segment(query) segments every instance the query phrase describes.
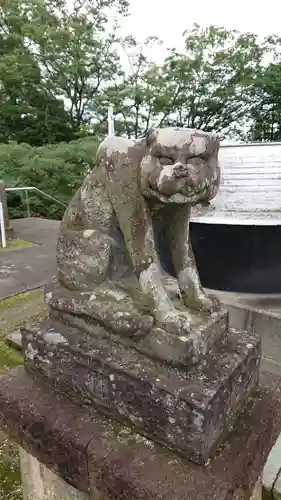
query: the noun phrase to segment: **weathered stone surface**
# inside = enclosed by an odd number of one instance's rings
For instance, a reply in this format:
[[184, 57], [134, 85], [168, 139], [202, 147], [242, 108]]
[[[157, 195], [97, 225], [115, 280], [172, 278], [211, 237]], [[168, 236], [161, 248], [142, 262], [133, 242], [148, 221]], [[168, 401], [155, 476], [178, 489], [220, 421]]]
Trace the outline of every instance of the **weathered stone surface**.
[[69, 485], [59, 477], [42, 464], [35, 458], [20, 447], [20, 457], [23, 497], [24, 500], [89, 500], [89, 496], [86, 494], [81, 492]]
[[[281, 464], [281, 436], [280, 434], [267, 459], [262, 475], [263, 497], [265, 500], [275, 498], [274, 493], [278, 488], [278, 477], [280, 476]], [[279, 481], [279, 486], [281, 483]], [[280, 495], [281, 498], [281, 492]]]
[[131, 346], [123, 342], [118, 342], [101, 327], [96, 326], [96, 333], [91, 335], [45, 317], [33, 327], [23, 329], [23, 346], [26, 368], [53, 381], [53, 383], [83, 403], [93, 404], [108, 414], [135, 427], [142, 433], [200, 463], [204, 463], [209, 457], [232, 422], [235, 413], [240, 410], [258, 382], [260, 351], [260, 340], [242, 331], [229, 330], [225, 340], [205, 356], [201, 364], [187, 370], [178, 370], [144, 356]]
[[281, 405], [280, 396], [269, 390], [262, 390], [252, 399], [231, 433], [212, 461], [206, 467], [198, 466], [177, 456], [120, 424], [102, 416], [92, 408], [75, 404], [72, 400], [54, 392], [49, 386], [25, 373], [24, 369], [20, 368], [0, 377], [0, 427], [34, 456], [66, 481], [83, 492], [88, 492], [91, 500], [102, 499], [143, 500], [244, 500], [250, 498], [255, 484], [260, 474], [269, 452], [281, 430]]
[[46, 385], [38, 385], [35, 378], [28, 377], [23, 367], [9, 372], [7, 376], [0, 377], [0, 427], [14, 441], [63, 478], [67, 482], [84, 491], [87, 477], [87, 461], [86, 452], [89, 441], [94, 436], [93, 428], [89, 431], [88, 424], [91, 428], [91, 414], [80, 410], [77, 406], [69, 403], [67, 399]]
[[[100, 324], [89, 316], [93, 310], [89, 308], [88, 304], [89, 300], [89, 294], [77, 292], [70, 292], [66, 289], [62, 290], [62, 286], [56, 283], [52, 287], [52, 292], [46, 287], [45, 295], [52, 293], [52, 303], [63, 304], [63, 311], [58, 310], [52, 308], [50, 314], [52, 318], [67, 324], [74, 326], [78, 329], [91, 334], [97, 336], [103, 331], [105, 335], [112, 336], [113, 340], [119, 341], [136, 349], [141, 353], [151, 358], [160, 361], [165, 361], [168, 365], [187, 368], [193, 364], [192, 356], [194, 344], [192, 339], [196, 338], [197, 350], [201, 355], [205, 354], [213, 349], [217, 343], [221, 342], [226, 334], [228, 327], [228, 314], [223, 310], [209, 314], [205, 314], [191, 311], [190, 315], [192, 318], [192, 327], [188, 336], [182, 336], [171, 333], [163, 329], [155, 327], [151, 330], [150, 334], [145, 336], [132, 336], [122, 335], [122, 332], [114, 333], [100, 328]], [[81, 316], [82, 309], [85, 313]], [[100, 306], [96, 302], [95, 307]], [[60, 299], [63, 295], [64, 299]]]
[[262, 485], [260, 477], [256, 484], [252, 495], [250, 499], [251, 500], [262, 500]]
[[21, 350], [22, 346], [22, 338], [21, 333], [18, 329], [17, 331], [15, 331], [6, 335], [5, 340], [14, 347], [20, 350]]
[[[218, 300], [207, 295], [202, 288], [193, 255], [189, 235], [190, 206], [194, 204], [207, 202], [215, 196], [219, 186], [220, 172], [217, 159], [220, 140], [216, 136], [198, 130], [179, 128], [166, 128], [152, 130], [146, 139], [133, 141], [118, 137], [107, 138], [101, 145], [97, 154], [97, 165], [89, 175], [68, 206], [63, 219], [58, 240], [58, 281], [61, 286], [47, 292], [46, 299], [52, 309], [72, 314], [67, 320], [83, 315], [87, 318], [86, 325], [94, 321], [115, 333], [124, 337], [155, 336], [155, 327], [162, 329], [162, 337], [176, 335], [184, 339], [186, 356], [189, 364], [197, 362], [208, 350], [212, 331], [207, 332], [212, 312], [221, 310]], [[177, 289], [177, 300], [165, 285], [165, 265], [169, 274], [173, 276]], [[226, 332], [220, 328], [221, 318], [218, 314], [216, 334]]]

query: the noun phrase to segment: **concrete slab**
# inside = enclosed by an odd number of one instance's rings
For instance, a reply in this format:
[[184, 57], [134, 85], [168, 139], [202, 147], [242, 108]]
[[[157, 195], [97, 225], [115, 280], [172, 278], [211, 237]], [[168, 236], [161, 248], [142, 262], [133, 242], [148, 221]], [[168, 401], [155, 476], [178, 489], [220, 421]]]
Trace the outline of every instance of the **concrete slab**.
[[265, 466], [263, 471], [262, 478], [262, 484], [264, 492], [263, 495], [264, 498], [271, 498], [272, 492], [274, 488], [275, 484], [280, 472], [281, 464], [281, 437], [280, 434], [269, 455]]
[[275, 500], [281, 500], [281, 475], [279, 470], [279, 473], [275, 482], [273, 486], [272, 494], [272, 498]]
[[56, 243], [60, 222], [57, 221], [35, 218], [14, 220], [13, 224], [17, 237], [27, 241], [37, 243], [36, 246], [1, 253], [0, 258], [0, 300], [10, 296], [25, 292], [43, 286], [50, 281], [56, 273]]
[[41, 463], [35, 458], [20, 447], [20, 457], [23, 494], [24, 500], [89, 500], [89, 495], [80, 492], [64, 481]]
[[47, 245], [51, 242], [52, 243], [56, 243], [58, 231], [60, 225], [60, 221], [38, 218], [26, 218], [24, 219], [19, 219], [13, 220], [13, 227], [15, 231], [17, 237], [41, 245]]
[[21, 332], [19, 331], [15, 331], [13, 332], [8, 334], [5, 338], [6, 341], [14, 347], [20, 350], [22, 349], [22, 339]]

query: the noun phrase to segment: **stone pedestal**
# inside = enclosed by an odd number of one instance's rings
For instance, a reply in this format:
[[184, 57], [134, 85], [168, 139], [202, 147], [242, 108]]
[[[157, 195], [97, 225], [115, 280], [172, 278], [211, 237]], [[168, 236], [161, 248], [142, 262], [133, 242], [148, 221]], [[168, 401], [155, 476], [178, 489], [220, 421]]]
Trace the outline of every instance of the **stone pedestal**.
[[[62, 479], [92, 500], [245, 500], [250, 498], [268, 453], [280, 430], [281, 422], [280, 399], [270, 392], [258, 390], [259, 368], [261, 347], [259, 337], [229, 328], [228, 315], [215, 298], [205, 295], [193, 256], [189, 235], [190, 206], [214, 198], [219, 185], [218, 138], [201, 131], [175, 128], [154, 130], [145, 140], [135, 142], [120, 138], [109, 138], [100, 146], [95, 167], [69, 205], [64, 215], [58, 239], [57, 253], [58, 277], [46, 291], [45, 298], [50, 308], [50, 317], [42, 318], [36, 325], [23, 328], [22, 339], [25, 367], [0, 378], [0, 426], [24, 449]], [[55, 480], [54, 495], [62, 488], [67, 497], [69, 490]], [[41, 469], [40, 465], [38, 487], [43, 495]], [[168, 251], [170, 266], [163, 266]], [[166, 287], [166, 276], [175, 287]], [[167, 248], [161, 246], [161, 236]]]
[[182, 368], [170, 366], [138, 351], [143, 341], [135, 342], [123, 341], [97, 325], [93, 328], [92, 335], [57, 321], [51, 318], [43, 318], [35, 326], [23, 329], [23, 347], [26, 369], [35, 374], [40, 374], [80, 403], [93, 405], [108, 415], [132, 426], [142, 434], [172, 449], [197, 463], [204, 464], [217, 448], [258, 383], [260, 354], [261, 347], [259, 338], [250, 335], [246, 332], [225, 329], [223, 340], [206, 354], [198, 365]]
[[130, 428], [102, 416], [92, 407], [86, 407], [76, 403], [68, 397], [56, 392], [40, 380], [27, 374], [22, 367], [0, 377], [0, 426], [11, 438], [67, 483], [89, 496], [89, 500], [103, 499], [138, 500], [144, 499], [155, 500], [247, 500], [251, 497], [256, 481], [260, 475], [268, 455], [281, 429], [281, 403], [280, 396], [268, 390], [260, 390], [251, 400], [224, 444], [217, 452], [214, 458], [205, 466], [200, 466], [180, 457], [175, 454], [134, 432]]
[[69, 485], [58, 476], [51, 471], [31, 455], [21, 448], [20, 449], [20, 457], [22, 481], [23, 495], [24, 500], [88, 500], [89, 496], [81, 492]]
[[7, 197], [5, 189], [5, 184], [4, 182], [0, 180], [0, 201], [1, 201], [3, 205], [4, 217], [6, 234], [6, 238], [9, 239], [14, 237], [14, 231], [12, 227], [11, 228], [8, 215], [7, 198]]

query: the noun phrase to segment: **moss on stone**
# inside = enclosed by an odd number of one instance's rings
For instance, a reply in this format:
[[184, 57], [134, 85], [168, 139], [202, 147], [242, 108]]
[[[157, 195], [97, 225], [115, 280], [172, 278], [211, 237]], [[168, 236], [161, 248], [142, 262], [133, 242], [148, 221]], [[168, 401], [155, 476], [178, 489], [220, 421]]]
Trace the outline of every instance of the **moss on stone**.
[[0, 500], [22, 500], [23, 496], [22, 497], [21, 478], [19, 460], [19, 455], [17, 446], [13, 445], [2, 432], [0, 435], [1, 444], [0, 445]]
[[43, 297], [43, 292], [41, 287], [40, 289], [36, 289], [31, 291], [15, 295], [8, 298], [0, 301], [0, 313], [5, 311], [18, 305], [18, 304], [22, 304], [24, 302], [26, 303], [35, 299], [38, 299], [39, 297]]
[[[10, 297], [4, 300], [0, 301], [0, 316], [1, 320], [0, 333], [0, 373], [10, 369], [23, 363], [23, 359], [19, 351], [14, 348], [5, 341], [5, 335], [20, 327], [20, 324], [36, 318], [44, 313], [43, 292], [41, 288], [36, 290]], [[0, 432], [0, 500], [22, 500], [22, 494], [18, 447], [10, 442], [10, 441], [4, 434]]]
[[1, 245], [0, 248], [0, 252], [7, 252], [24, 248], [34, 246], [35, 244], [31, 242], [19, 239], [12, 239], [7, 241], [7, 245], [4, 249]]
[[[19, 459], [18, 447], [12, 443], [4, 434], [0, 432], [0, 500], [22, 500], [23, 496], [22, 497], [21, 479]], [[0, 371], [6, 370], [23, 363], [21, 355], [14, 349], [6, 344], [4, 340], [0, 340]]]
[[18, 351], [14, 348], [6, 343], [5, 340], [0, 339], [0, 371], [11, 369], [19, 365], [23, 364], [23, 359], [19, 351]]

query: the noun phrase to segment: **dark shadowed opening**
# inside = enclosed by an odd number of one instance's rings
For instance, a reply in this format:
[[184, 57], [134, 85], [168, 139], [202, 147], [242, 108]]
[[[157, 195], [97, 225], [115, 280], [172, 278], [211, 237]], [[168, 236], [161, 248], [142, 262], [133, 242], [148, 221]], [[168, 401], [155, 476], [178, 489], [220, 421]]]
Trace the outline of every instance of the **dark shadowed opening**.
[[191, 228], [191, 235], [194, 252], [202, 283], [206, 288], [245, 293], [281, 293], [281, 226], [253, 226], [206, 224], [192, 223]]

